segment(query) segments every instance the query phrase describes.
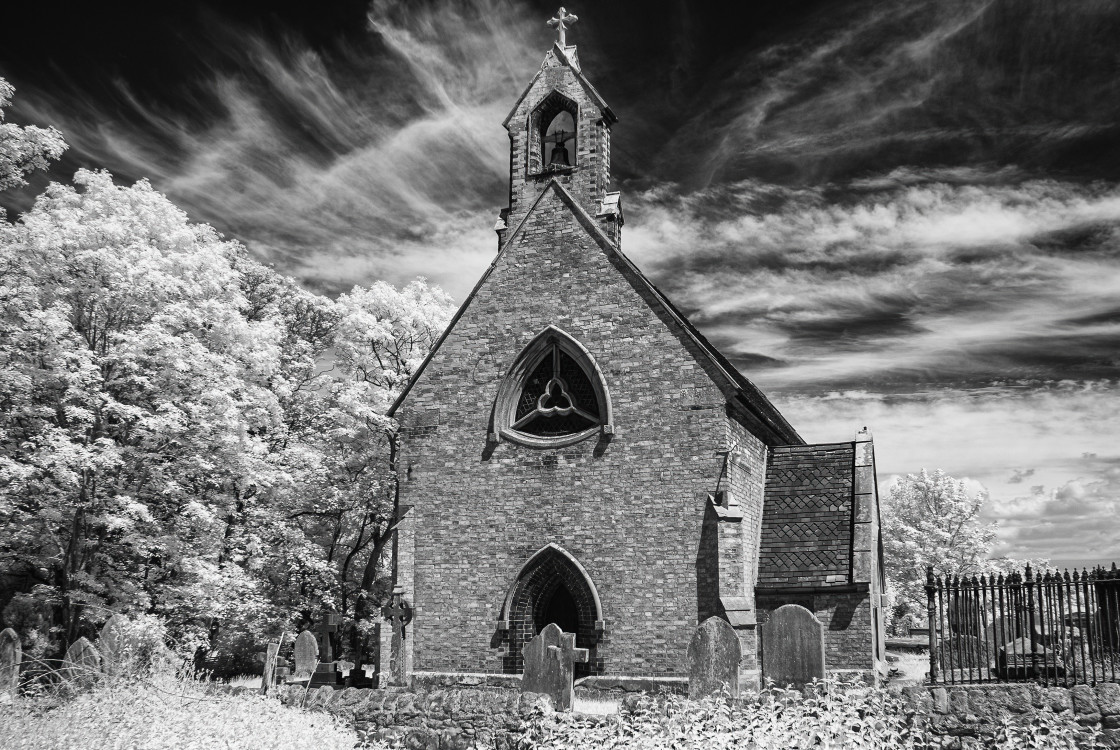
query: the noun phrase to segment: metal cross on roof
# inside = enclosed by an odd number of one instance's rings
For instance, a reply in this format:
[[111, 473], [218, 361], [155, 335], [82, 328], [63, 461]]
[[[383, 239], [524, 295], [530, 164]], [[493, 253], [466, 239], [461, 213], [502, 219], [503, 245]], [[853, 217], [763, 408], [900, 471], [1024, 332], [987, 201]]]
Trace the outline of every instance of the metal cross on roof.
[[566, 31], [568, 27], [578, 21], [578, 16], [568, 13], [564, 7], [561, 7], [556, 16], [551, 19], [547, 22], [549, 26], [557, 29], [558, 33], [558, 42], [561, 47], [566, 47]]

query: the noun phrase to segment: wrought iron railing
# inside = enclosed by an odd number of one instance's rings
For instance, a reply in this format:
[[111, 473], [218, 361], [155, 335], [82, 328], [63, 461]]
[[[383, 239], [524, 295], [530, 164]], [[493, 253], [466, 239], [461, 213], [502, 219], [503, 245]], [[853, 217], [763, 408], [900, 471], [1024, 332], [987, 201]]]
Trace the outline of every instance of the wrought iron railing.
[[1114, 562], [1112, 568], [1036, 575], [1028, 565], [1024, 572], [967, 578], [934, 576], [932, 567], [927, 573], [930, 656], [930, 681], [943, 684], [1031, 681], [1052, 685], [1095, 684], [1120, 680], [1120, 575]]

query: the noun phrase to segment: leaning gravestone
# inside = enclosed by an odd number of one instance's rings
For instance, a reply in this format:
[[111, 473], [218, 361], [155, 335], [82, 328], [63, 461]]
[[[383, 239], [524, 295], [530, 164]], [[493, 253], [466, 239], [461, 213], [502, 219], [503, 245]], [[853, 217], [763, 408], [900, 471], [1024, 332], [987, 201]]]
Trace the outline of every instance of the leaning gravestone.
[[310, 679], [315, 670], [318, 663], [318, 645], [314, 634], [306, 629], [296, 637], [294, 651], [294, 678], [298, 680]]
[[17, 691], [22, 657], [22, 652], [19, 636], [13, 629], [7, 628], [0, 632], [0, 700], [7, 696], [14, 700]]
[[725, 686], [731, 697], [736, 698], [739, 694], [739, 665], [741, 657], [741, 645], [737, 634], [726, 620], [713, 616], [704, 621], [694, 632], [687, 651], [689, 671], [689, 697], [696, 699], [720, 692]]
[[62, 673], [66, 679], [80, 685], [87, 685], [92, 683], [101, 672], [101, 656], [91, 642], [83, 636], [73, 643], [68, 649], [63, 660]]
[[824, 679], [825, 671], [824, 629], [822, 623], [807, 608], [793, 604], [787, 604], [773, 611], [768, 620], [761, 628], [763, 664], [762, 675], [764, 679], [769, 678], [779, 687], [792, 686], [800, 690], [815, 678]]
[[127, 669], [126, 663], [130, 660], [137, 658], [139, 649], [138, 640], [126, 617], [119, 614], [115, 614], [107, 620], [102, 629], [98, 641], [98, 649], [101, 655], [103, 671], [111, 675], [117, 674]]
[[588, 649], [575, 648], [575, 634], [562, 632], [556, 624], [550, 623], [523, 649], [524, 669], [521, 685], [521, 692], [542, 693], [551, 697], [555, 709], [559, 711], [570, 711], [573, 695], [574, 662], [587, 662], [589, 655]]

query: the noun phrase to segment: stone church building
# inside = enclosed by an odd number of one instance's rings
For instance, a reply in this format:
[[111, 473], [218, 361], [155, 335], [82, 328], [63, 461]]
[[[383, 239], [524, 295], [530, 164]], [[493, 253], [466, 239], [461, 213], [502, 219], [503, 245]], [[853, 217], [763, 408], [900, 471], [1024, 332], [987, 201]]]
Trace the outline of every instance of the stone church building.
[[757, 680], [765, 649], [756, 627], [776, 607], [793, 602], [809, 608], [823, 622], [828, 670], [882, 670], [883, 642], [881, 545], [872, 439], [865, 431], [850, 441], [809, 445], [760, 391], [712, 346], [620, 250], [624, 217], [619, 193], [610, 191], [611, 132], [617, 117], [582, 72], [575, 47], [565, 43], [562, 34], [504, 122], [510, 138], [510, 202], [497, 221], [498, 253], [390, 412], [401, 424], [399, 501], [403, 515], [396, 542], [395, 581], [415, 610], [403, 647], [416, 680], [435, 673], [519, 674], [524, 646], [550, 621], [577, 635], [577, 646], [590, 649], [590, 661], [576, 665], [577, 679], [606, 686], [630, 679], [671, 683], [687, 677], [686, 648], [697, 624], [711, 616], [726, 618], [741, 637], [743, 678]]

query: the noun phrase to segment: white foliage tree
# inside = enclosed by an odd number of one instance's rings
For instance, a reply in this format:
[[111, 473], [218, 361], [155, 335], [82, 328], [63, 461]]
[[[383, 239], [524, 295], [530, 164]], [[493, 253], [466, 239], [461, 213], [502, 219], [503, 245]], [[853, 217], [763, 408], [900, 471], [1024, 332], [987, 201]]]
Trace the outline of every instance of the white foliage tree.
[[4, 108], [11, 104], [14, 88], [4, 79], [0, 77], [0, 191], [25, 184], [25, 176], [34, 171], [44, 169], [64, 152], [66, 145], [60, 133], [53, 128], [41, 128], [33, 126], [21, 126], [5, 122]]
[[885, 565], [895, 603], [895, 617], [909, 613], [924, 618], [927, 600], [925, 588], [928, 567], [932, 566], [935, 575], [970, 577], [1016, 570], [1029, 562], [1043, 568], [1048, 561], [1024, 561], [989, 557], [997, 539], [998, 523], [983, 520], [982, 511], [989, 497], [986, 489], [970, 495], [964, 483], [938, 469], [931, 473], [923, 469], [920, 474], [908, 474], [892, 486], [882, 506], [883, 537]]

